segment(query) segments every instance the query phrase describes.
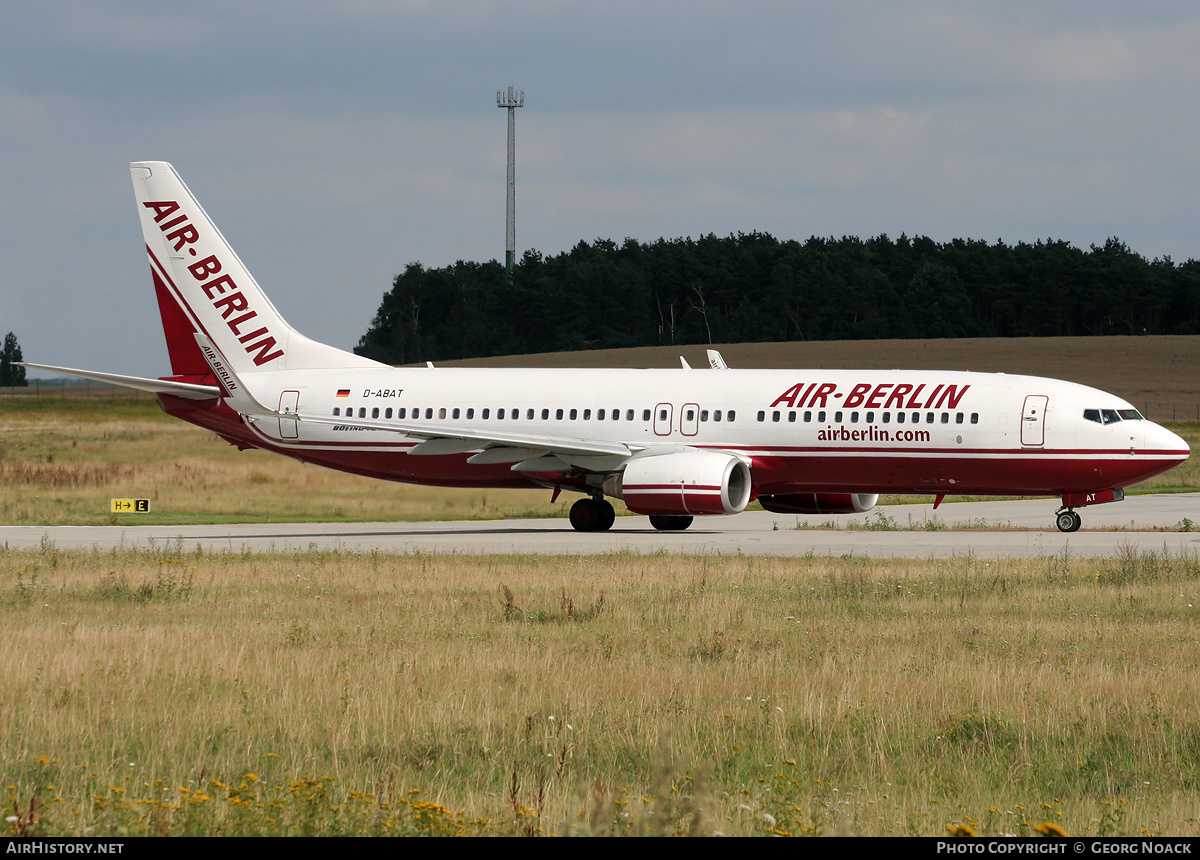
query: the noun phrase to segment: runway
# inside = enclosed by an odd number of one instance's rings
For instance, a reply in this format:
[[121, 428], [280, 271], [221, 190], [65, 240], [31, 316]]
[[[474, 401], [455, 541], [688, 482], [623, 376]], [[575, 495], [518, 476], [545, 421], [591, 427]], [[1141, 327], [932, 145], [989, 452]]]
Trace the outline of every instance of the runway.
[[731, 517], [698, 518], [692, 528], [678, 534], [651, 530], [646, 517], [620, 517], [609, 533], [574, 533], [566, 519], [521, 519], [489, 521], [148, 526], [0, 526], [0, 544], [10, 549], [36, 549], [46, 544], [61, 550], [135, 548], [217, 552], [287, 552], [317, 550], [400, 553], [529, 554], [587, 555], [619, 552], [794, 556], [804, 555], [939, 558], [973, 554], [978, 557], [1106, 556], [1135, 547], [1141, 551], [1200, 552], [1200, 494], [1132, 496], [1122, 502], [1080, 509], [1084, 528], [1073, 534], [1062, 534], [1053, 527], [1054, 499], [945, 504], [935, 512], [930, 505], [889, 506], [853, 516], [800, 516], [753, 512]]

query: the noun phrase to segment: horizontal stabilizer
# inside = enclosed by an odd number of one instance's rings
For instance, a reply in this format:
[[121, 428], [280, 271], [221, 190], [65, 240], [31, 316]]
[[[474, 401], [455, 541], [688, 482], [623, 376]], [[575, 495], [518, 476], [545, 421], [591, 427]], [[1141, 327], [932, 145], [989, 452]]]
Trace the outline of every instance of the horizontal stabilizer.
[[127, 388], [145, 391], [157, 394], [168, 394], [191, 400], [205, 400], [221, 397], [221, 390], [215, 386], [121, 375], [30, 363], [19, 363], [26, 367]]

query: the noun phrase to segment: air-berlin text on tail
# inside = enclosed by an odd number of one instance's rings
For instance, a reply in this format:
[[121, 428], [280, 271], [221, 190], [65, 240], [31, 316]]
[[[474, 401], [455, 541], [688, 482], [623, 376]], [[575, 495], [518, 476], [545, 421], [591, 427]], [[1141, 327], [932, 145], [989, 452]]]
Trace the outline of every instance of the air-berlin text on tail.
[[[216, 277], [222, 270], [222, 264], [215, 255], [210, 255], [186, 267], [194, 279], [199, 282], [206, 296], [221, 313], [221, 317], [256, 365], [260, 366], [284, 355], [268, 328], [251, 322], [259, 315], [249, 307], [248, 300], [228, 274]], [[188, 214], [177, 214], [181, 207], [176, 201], [152, 201], [141, 204], [155, 212], [154, 220], [176, 253], [183, 251], [185, 246], [194, 245], [200, 238], [198, 231], [188, 220]], [[193, 257], [198, 257], [195, 247], [187, 247], [187, 253]]]
[[929, 392], [927, 384], [887, 383], [876, 384], [862, 383], [854, 385], [848, 393], [839, 392], [836, 383], [815, 383], [797, 383], [785, 391], [770, 404], [771, 408], [782, 406], [792, 408], [841, 406], [846, 408], [861, 407], [868, 409], [925, 409], [956, 408], [971, 385], [936, 385]]

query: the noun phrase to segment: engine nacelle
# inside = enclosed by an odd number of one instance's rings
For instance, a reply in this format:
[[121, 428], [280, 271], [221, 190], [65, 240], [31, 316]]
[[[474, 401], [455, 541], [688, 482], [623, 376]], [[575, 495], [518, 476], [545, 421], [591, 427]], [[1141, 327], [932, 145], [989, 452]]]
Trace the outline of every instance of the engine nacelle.
[[675, 453], [636, 457], [630, 460], [621, 474], [612, 476], [604, 482], [603, 491], [608, 495], [623, 499], [627, 507], [634, 513], [656, 515], [726, 515], [741, 513], [749, 503], [751, 492], [751, 477], [749, 468], [743, 461], [730, 455], [703, 451], [685, 451]]
[[775, 513], [792, 514], [840, 514], [863, 513], [872, 509], [878, 501], [878, 494], [820, 493], [798, 493], [794, 494], [761, 495], [757, 498], [765, 510]]

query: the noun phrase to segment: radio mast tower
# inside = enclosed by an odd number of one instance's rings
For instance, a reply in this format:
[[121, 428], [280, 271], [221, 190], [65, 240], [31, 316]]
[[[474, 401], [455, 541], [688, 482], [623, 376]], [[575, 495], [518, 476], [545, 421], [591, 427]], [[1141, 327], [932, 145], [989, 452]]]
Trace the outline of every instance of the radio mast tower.
[[502, 91], [497, 91], [497, 106], [508, 110], [508, 136], [506, 236], [506, 285], [511, 287], [515, 250], [515, 109], [524, 106], [524, 92], [514, 93], [514, 87], [509, 86], [505, 95]]

